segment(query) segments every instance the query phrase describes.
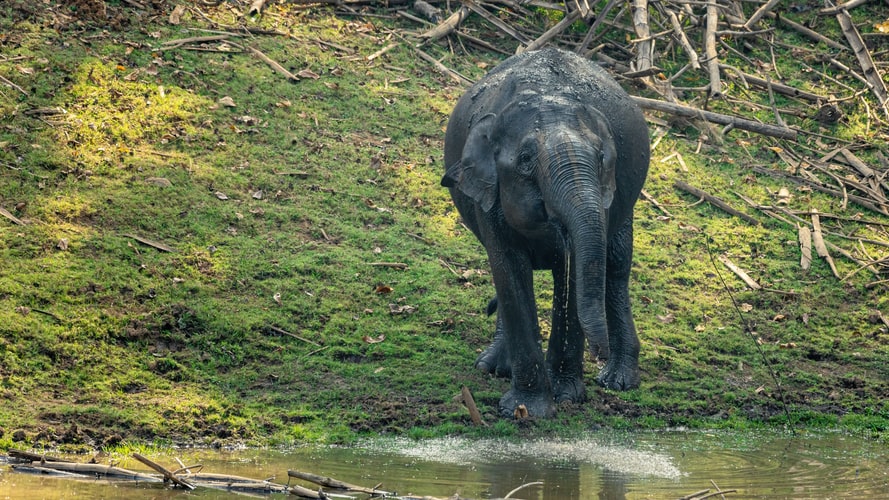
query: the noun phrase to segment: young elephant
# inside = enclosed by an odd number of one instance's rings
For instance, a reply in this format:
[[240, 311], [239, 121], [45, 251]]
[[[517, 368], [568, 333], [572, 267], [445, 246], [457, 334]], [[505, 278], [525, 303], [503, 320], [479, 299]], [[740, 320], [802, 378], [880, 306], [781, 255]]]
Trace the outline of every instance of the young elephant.
[[[585, 398], [582, 368], [585, 337], [593, 354], [607, 360], [597, 382], [614, 390], [639, 387], [639, 343], [631, 314], [628, 287], [633, 245], [632, 211], [647, 174], [650, 152], [648, 132], [642, 113], [617, 83], [595, 64], [574, 54], [553, 48], [510, 57], [473, 86], [460, 98], [448, 122], [445, 141], [446, 172], [441, 183], [448, 188], [461, 216], [487, 250], [497, 294], [497, 330], [493, 345], [479, 356], [476, 365], [487, 372], [512, 375], [512, 387], [500, 400], [500, 414], [510, 416], [523, 404], [532, 416], [547, 417], [554, 415], [557, 402], [582, 402]], [[554, 280], [552, 331], [545, 360], [541, 346], [533, 286], [534, 269], [551, 269]]]

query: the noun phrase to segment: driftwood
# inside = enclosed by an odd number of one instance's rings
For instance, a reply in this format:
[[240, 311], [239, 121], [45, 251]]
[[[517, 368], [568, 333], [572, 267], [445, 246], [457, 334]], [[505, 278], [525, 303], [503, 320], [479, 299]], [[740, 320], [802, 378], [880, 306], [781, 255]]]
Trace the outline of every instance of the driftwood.
[[329, 477], [293, 470], [288, 470], [288, 477], [304, 480], [322, 486], [335, 489], [378, 496], [384, 496], [388, 497], [394, 495], [394, 493], [388, 492], [375, 487], [373, 488], [368, 488], [352, 484]]
[[138, 453], [133, 453], [132, 457], [155, 470], [163, 475], [164, 479], [169, 481], [182, 488], [188, 490], [192, 490], [196, 487], [188, 482], [176, 476], [170, 471], [158, 463], [154, 462]]

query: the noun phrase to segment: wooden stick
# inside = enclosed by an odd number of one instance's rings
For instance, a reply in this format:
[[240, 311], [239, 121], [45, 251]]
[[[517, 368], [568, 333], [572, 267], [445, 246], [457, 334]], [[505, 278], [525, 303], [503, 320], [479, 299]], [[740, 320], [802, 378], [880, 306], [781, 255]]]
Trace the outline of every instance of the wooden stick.
[[840, 11], [844, 10], [848, 10], [867, 3], [871, 0], [850, 0], [852, 1], [845, 2], [832, 7], [826, 7], [819, 10], [818, 13], [820, 15], [831, 15], [835, 14]]
[[278, 63], [256, 48], [249, 46], [245, 46], [244, 48], [263, 61], [275, 71], [284, 76], [289, 80], [296, 82], [300, 81], [300, 78], [290, 72]]
[[716, 258], [721, 262], [738, 277], [750, 288], [754, 290], [760, 290], [762, 287], [754, 280], [742, 269], [730, 261], [728, 257], [724, 255], [720, 255]]
[[183, 488], [189, 490], [193, 490], [195, 487], [188, 482], [175, 476], [173, 473], [164, 467], [152, 461], [138, 453], [133, 453], [133, 457], [163, 475], [166, 479]]
[[752, 30], [753, 26], [764, 16], [774, 8], [781, 0], [770, 0], [761, 6], [746, 22], [743, 27], [746, 30]]
[[440, 62], [425, 52], [415, 47], [414, 50], [420, 57], [430, 63], [441, 73], [449, 76], [457, 82], [460, 83], [466, 83], [470, 84], [474, 82], [445, 66]]
[[553, 38], [560, 34], [578, 19], [581, 15], [580, 10], [575, 10], [567, 15], [558, 23], [550, 29], [545, 32], [539, 37], [525, 47], [520, 47], [518, 52], [533, 51], [542, 47]]
[[464, 385], [461, 391], [462, 399], [470, 414], [471, 419], [474, 425], [479, 426], [486, 426], [486, 424], [483, 420], [472, 395], [470, 390]]
[[11, 81], [1, 75], [0, 76], [0, 83], [1, 83], [14, 89], [17, 90], [26, 96], [28, 96], [28, 94], [23, 88]]
[[813, 228], [812, 234], [814, 246], [819, 257], [822, 257], [828, 264], [832, 272], [836, 278], [840, 279], [840, 277], [833, 260], [828, 251], [824, 241], [820, 220], [817, 210], [813, 209], [811, 217]]
[[270, 325], [268, 328], [274, 332], [292, 337], [303, 342], [311, 344], [317, 347], [321, 347], [321, 345], [313, 341], [300, 336], [289, 332], [280, 328]]
[[703, 199], [720, 209], [730, 214], [740, 218], [754, 225], [758, 225], [761, 223], [758, 220], [746, 214], [735, 209], [721, 199], [715, 196], [709, 194], [680, 180], [676, 180], [674, 183], [674, 187]]
[[648, 192], [643, 189], [640, 194], [644, 199], [650, 203], [656, 208], [662, 212], [665, 216], [672, 219], [673, 215], [664, 207], [652, 196]]
[[735, 128], [784, 139], [795, 140], [797, 135], [796, 130], [756, 122], [742, 118], [721, 114], [687, 106], [642, 97], [632, 96], [633, 101], [642, 108], [655, 110], [690, 118], [695, 118], [723, 125], [731, 125]]
[[767, 17], [778, 20], [780, 22], [790, 27], [796, 31], [814, 40], [825, 44], [833, 48], [844, 51], [848, 51], [848, 47], [845, 46], [804, 26], [789, 19], [785, 16], [779, 16], [772, 12], [767, 12]]
[[463, 5], [444, 21], [434, 28], [424, 33], [419, 35], [419, 37], [425, 39], [426, 43], [433, 42], [448, 35], [456, 30], [456, 29], [471, 12], [467, 6]]
[[696, 70], [701, 68], [698, 60], [698, 56], [693, 47], [688, 39], [686, 34], [682, 28], [677, 15], [672, 11], [667, 11], [667, 13], [674, 31], [674, 33], [683, 48], [687, 54], [692, 68]]
[[741, 77], [747, 83], [766, 89], [770, 87], [776, 92], [783, 95], [805, 99], [814, 102], [819, 102], [828, 101], [827, 97], [818, 95], [783, 84], [765, 79], [749, 74], [742, 72], [733, 67], [725, 65], [719, 65], [721, 69], [730, 69]]
[[8, 219], [12, 222], [18, 225], [27, 225], [23, 221], [14, 216], [12, 213], [1, 207], [0, 208], [0, 215]]
[[464, 5], [474, 12], [482, 17], [486, 20], [514, 38], [523, 45], [527, 45], [531, 42], [527, 37], [520, 33], [477, 3], [476, 0], [464, 0]]

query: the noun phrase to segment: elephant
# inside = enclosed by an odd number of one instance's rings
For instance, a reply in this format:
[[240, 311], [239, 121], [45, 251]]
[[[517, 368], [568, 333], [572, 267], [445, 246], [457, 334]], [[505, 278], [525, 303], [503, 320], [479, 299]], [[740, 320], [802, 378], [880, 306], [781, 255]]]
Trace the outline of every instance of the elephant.
[[[639, 387], [639, 342], [632, 316], [628, 285], [633, 253], [633, 210], [648, 172], [650, 153], [648, 128], [643, 115], [627, 93], [598, 65], [573, 53], [553, 48], [519, 54], [502, 62], [466, 91], [456, 104], [446, 127], [444, 149], [445, 172], [440, 183], [447, 188], [463, 221], [485, 247], [497, 296], [488, 309], [497, 309], [497, 325], [493, 344], [478, 356], [475, 366], [486, 372], [511, 377], [511, 388], [500, 398], [499, 413], [506, 418], [527, 410], [530, 417], [553, 417], [559, 404], [583, 402], [587, 397], [583, 379], [584, 341], [594, 356], [606, 361], [596, 380], [603, 387], [620, 390]], [[547, 352], [543, 352], [533, 285], [533, 270], [551, 270], [554, 284], [552, 326]]]

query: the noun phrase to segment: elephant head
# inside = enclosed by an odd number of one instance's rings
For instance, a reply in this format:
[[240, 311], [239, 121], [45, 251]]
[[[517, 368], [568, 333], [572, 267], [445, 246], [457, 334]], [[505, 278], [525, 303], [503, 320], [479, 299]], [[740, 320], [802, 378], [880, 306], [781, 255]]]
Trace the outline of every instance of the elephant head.
[[497, 113], [489, 113], [473, 118], [469, 125], [460, 160], [447, 168], [441, 185], [457, 190], [471, 199], [485, 213], [502, 209], [502, 217], [511, 228], [528, 239], [536, 241], [555, 237], [562, 240], [558, 247], [568, 255], [576, 295], [578, 319], [594, 353], [607, 356], [608, 344], [604, 308], [606, 259], [609, 215], [616, 193], [615, 168], [617, 157], [614, 138], [605, 116], [593, 106], [580, 106], [564, 98], [525, 91], [518, 94]]

